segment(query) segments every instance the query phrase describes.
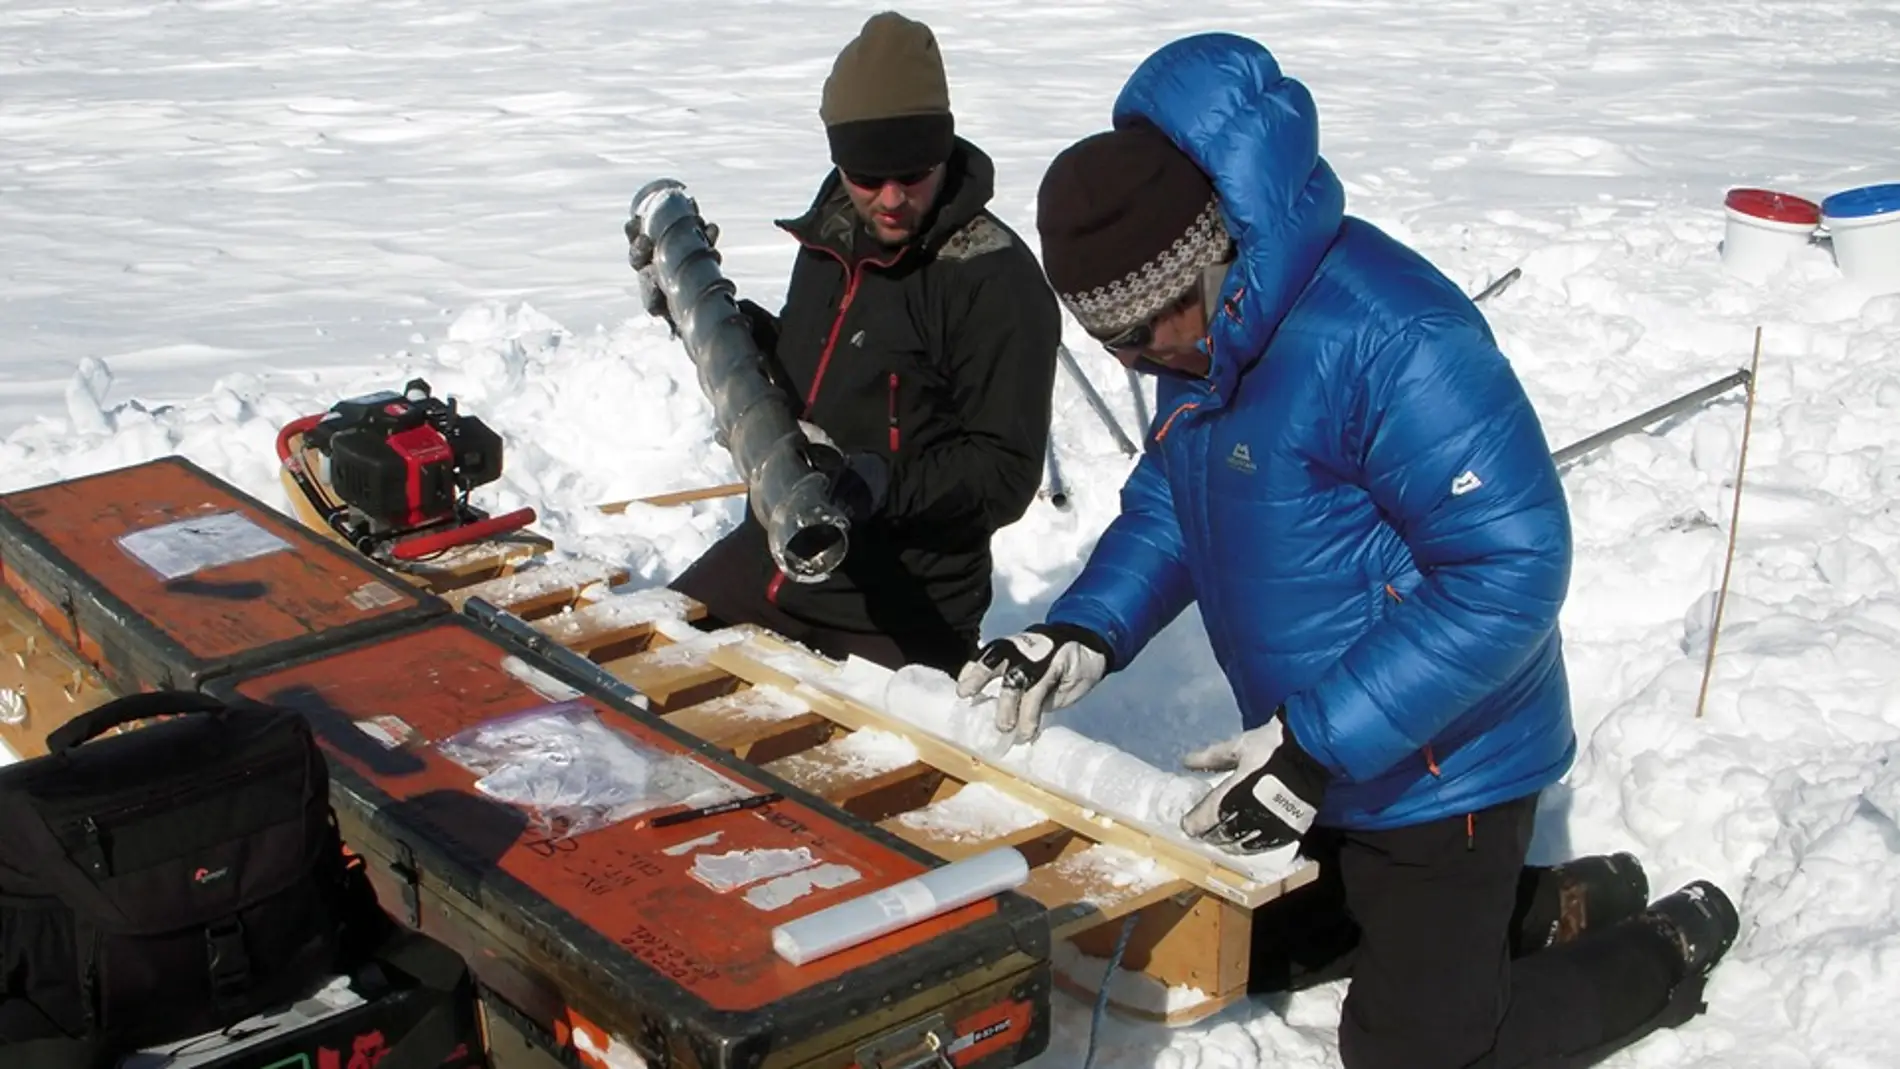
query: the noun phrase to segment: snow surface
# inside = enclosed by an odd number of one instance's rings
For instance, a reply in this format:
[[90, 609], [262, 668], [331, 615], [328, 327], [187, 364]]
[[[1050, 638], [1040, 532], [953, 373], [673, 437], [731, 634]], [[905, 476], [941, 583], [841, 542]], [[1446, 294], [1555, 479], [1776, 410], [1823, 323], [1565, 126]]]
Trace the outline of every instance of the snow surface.
[[[1756, 325], [1766, 341], [1733, 580], [1706, 717], [1693, 717], [1742, 424], [1739, 392], [1618, 445], [1567, 471], [1579, 553], [1564, 622], [1581, 752], [1574, 772], [1545, 798], [1534, 859], [1626, 848], [1642, 853], [1658, 894], [1699, 875], [1718, 879], [1739, 899], [1746, 930], [1710, 988], [1710, 1014], [1616, 1059], [1615, 1067], [1889, 1065], [1900, 1046], [1900, 656], [1900, 515], [1900, 296], [1870, 297], [1841, 279], [1824, 247], [1808, 248], [1768, 283], [1742, 282], [1719, 269], [1722, 191], [1763, 184], [1817, 198], [1852, 185], [1900, 179], [1900, 11], [1884, 0], [1548, 0], [1488, 0], [1029, 4], [971, 0], [911, 8], [940, 32], [961, 129], [998, 160], [998, 212], [1030, 239], [1040, 169], [1070, 140], [1104, 126], [1115, 89], [1142, 55], [1178, 33], [1223, 28], [1258, 36], [1315, 91], [1327, 154], [1348, 184], [1350, 209], [1413, 243], [1470, 290], [1518, 264], [1525, 277], [1485, 309], [1559, 446], [1745, 365]], [[425, 376], [508, 435], [508, 471], [487, 506], [533, 505], [565, 550], [626, 563], [645, 587], [673, 576], [737, 519], [736, 500], [600, 514], [590, 504], [731, 480], [688, 361], [660, 326], [636, 315], [620, 229], [631, 193], [656, 176], [684, 179], [720, 228], [727, 269], [748, 296], [777, 302], [793, 249], [769, 220], [801, 211], [826, 165], [815, 105], [831, 57], [873, 8], [812, 0], [681, 5], [422, 0], [15, 1], [0, 16], [0, 490], [181, 452], [267, 500], [282, 502], [271, 444], [278, 426], [344, 395]], [[1066, 378], [1058, 383], [1057, 442], [1072, 510], [1040, 504], [999, 538], [994, 635], [1038, 619], [1111, 515], [1127, 463]], [[1160, 768], [1234, 729], [1238, 718], [1192, 613], [1058, 723]], [[1339, 987], [1240, 1006], [1178, 1031], [1110, 1019], [1100, 1069], [1230, 1069], [1335, 1065]], [[1117, 369], [1071, 327], [1069, 342], [1128, 427], [1137, 407]], [[1087, 1008], [1063, 998], [1047, 1068], [1075, 1066], [1086, 1041]]]

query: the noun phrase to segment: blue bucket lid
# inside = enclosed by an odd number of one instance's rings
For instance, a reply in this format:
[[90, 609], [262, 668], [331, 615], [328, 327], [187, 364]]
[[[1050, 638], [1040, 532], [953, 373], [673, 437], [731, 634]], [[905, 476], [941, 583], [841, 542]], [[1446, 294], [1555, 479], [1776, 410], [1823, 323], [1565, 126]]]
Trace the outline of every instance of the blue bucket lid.
[[1862, 218], [1900, 211], [1900, 182], [1856, 188], [1840, 192], [1826, 198], [1821, 206], [1824, 216], [1840, 219]]

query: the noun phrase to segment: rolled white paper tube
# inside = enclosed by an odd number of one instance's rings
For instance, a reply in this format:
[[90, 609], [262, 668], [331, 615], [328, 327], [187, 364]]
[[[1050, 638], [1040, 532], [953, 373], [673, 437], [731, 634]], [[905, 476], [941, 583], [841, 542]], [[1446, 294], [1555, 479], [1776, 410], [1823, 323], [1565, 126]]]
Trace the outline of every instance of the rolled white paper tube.
[[1015, 848], [1003, 847], [931, 870], [926, 873], [777, 926], [771, 935], [775, 952], [794, 965], [802, 965], [938, 915], [977, 900], [1019, 886], [1026, 880], [1030, 869], [1022, 855]]

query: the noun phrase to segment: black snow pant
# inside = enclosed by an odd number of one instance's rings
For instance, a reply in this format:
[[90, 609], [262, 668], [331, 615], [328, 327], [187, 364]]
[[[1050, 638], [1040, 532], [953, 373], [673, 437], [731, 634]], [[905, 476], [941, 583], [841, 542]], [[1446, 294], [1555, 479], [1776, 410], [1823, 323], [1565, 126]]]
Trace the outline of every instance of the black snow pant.
[[[1350, 975], [1339, 1032], [1340, 1057], [1346, 1069], [1573, 1069], [1592, 1064], [1661, 1025], [1693, 1014], [1676, 988], [1668, 941], [1648, 925], [1624, 923], [1539, 952], [1514, 958], [1518, 913], [1538, 870], [1524, 868], [1537, 805], [1535, 795], [1480, 811], [1407, 828], [1365, 833], [1319, 828], [1308, 834], [1303, 852], [1321, 866], [1319, 879], [1255, 912], [1250, 987], [1255, 992], [1294, 990]], [[1700, 983], [1688, 996], [1699, 1006]]]

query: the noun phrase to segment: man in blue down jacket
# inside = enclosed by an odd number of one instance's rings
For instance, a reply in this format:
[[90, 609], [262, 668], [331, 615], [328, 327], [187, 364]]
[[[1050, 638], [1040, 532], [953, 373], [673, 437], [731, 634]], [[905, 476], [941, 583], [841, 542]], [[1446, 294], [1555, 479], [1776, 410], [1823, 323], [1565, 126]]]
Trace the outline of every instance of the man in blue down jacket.
[[1082, 140], [1053, 161], [1040, 190], [1039, 221], [1046, 272], [1067, 307], [1121, 362], [1162, 376], [1147, 451], [1122, 491], [1122, 510], [1044, 624], [987, 645], [958, 678], [966, 697], [999, 679], [998, 727], [1033, 739], [1045, 709], [1069, 705], [1106, 673], [1127, 664], [1189, 603], [1198, 603], [1213, 650], [1239, 701], [1245, 734], [1189, 758], [1190, 767], [1230, 772], [1182, 822], [1186, 833], [1241, 853], [1300, 843], [1324, 874], [1315, 885], [1256, 916], [1255, 990], [1351, 975], [1338, 1042], [1348, 1069], [1586, 1065], [1658, 1027], [1679, 1025], [1699, 1012], [1705, 978], [1739, 930], [1732, 903], [1702, 880], [1651, 905], [1634, 858], [1597, 859], [1596, 880], [1558, 893], [1540, 917], [1525, 915], [1537, 881], [1525, 867], [1538, 793], [1567, 771], [1576, 751], [1557, 623], [1570, 575], [1570, 525], [1563, 491], [1535, 412], [1473, 303], [1420, 256], [1344, 210], [1342, 186], [1319, 152], [1314, 101], [1256, 42], [1217, 33], [1172, 42], [1138, 68], [1114, 105], [1114, 130]]

